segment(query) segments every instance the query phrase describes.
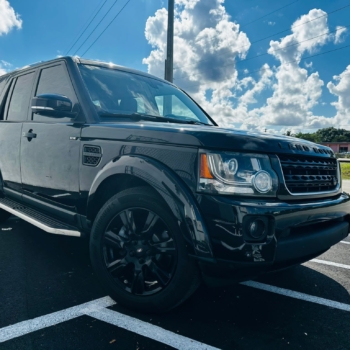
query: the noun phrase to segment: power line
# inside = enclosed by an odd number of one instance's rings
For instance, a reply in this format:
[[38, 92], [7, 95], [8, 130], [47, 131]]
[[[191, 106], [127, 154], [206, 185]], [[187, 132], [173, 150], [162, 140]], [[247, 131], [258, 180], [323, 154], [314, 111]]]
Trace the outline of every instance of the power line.
[[[350, 47], [350, 44], [337, 48], [326, 51], [316, 54], [305, 57], [299, 59], [283, 62], [286, 63], [295, 63], [306, 60], [307, 59], [316, 57], [321, 56], [326, 54], [344, 49]], [[267, 68], [261, 68], [261, 69], [250, 72], [251, 73], [253, 73], [261, 71], [267, 70]]]
[[[334, 10], [330, 12], [299, 24], [292, 26], [289, 28], [278, 32], [273, 34], [254, 41], [250, 43], [239, 47], [237, 50], [262, 41], [270, 38], [283, 33], [291, 31], [293, 29], [306, 24], [312, 22], [316, 20], [330, 15], [334, 13], [345, 9], [346, 8], [350, 7], [350, 4], [347, 5], [342, 7]], [[173, 69], [178, 69], [183, 67], [175, 65]], [[207, 60], [203, 60], [200, 62], [204, 62], [210, 60], [211, 59], [205, 59]], [[209, 41], [210, 42], [216, 40], [215, 38]]]
[[75, 55], [86, 42], [91, 36], [98, 27], [109, 13], [114, 6], [115, 6], [118, 1], [119, 0], [115, 0], [113, 3], [102, 18], [94, 28], [83, 42], [75, 52], [74, 55]]
[[[88, 28], [96, 17], [103, 7], [107, 1], [108, 0], [104, 0], [103, 4], [100, 6], [98, 10], [90, 21], [87, 26], [85, 27], [85, 25], [89, 20], [92, 17], [90, 16], [89, 18], [85, 23], [83, 27], [82, 28], [86, 27], [82, 32], [71, 47], [69, 49], [66, 53], [67, 56], [70, 51], [76, 44]], [[93, 13], [96, 11], [97, 7], [96, 8]], [[101, 4], [103, 0], [102, 0], [100, 4]]]
[[262, 19], [268, 16], [285, 8], [290, 6], [295, 3], [299, 1], [300, 0], [295, 0], [297, 1], [294, 1], [273, 11], [267, 14], [252, 21], [247, 23], [240, 26], [241, 28], [244, 27], [245, 27], [260, 20], [261, 19]]
[[[300, 41], [297, 41], [296, 43], [289, 45], [283, 47], [275, 50], [272, 50], [273, 53], [295, 46], [299, 46], [303, 43], [307, 41], [313, 40], [317, 38], [322, 36], [331, 34], [346, 28], [350, 27], [350, 24], [345, 26], [340, 27], [333, 31], [324, 33], [313, 37], [311, 38]], [[221, 65], [220, 67], [224, 67], [233, 66], [238, 64], [242, 62], [248, 61], [259, 57], [271, 54], [272, 53], [267, 52], [262, 54], [251, 57], [238, 61], [234, 63], [229, 63], [225, 65]], [[178, 81], [183, 79], [181, 79], [177, 78]], [[183, 73], [181, 76], [180, 77], [185, 75]], [[199, 76], [199, 74], [198, 74], [194, 76]]]
[[[298, 46], [303, 43], [320, 37], [323, 36], [331, 34], [346, 28], [350, 27], [350, 23], [349, 25], [339, 27], [335, 30], [318, 35], [311, 38], [300, 41], [297, 41], [296, 43], [282, 47], [278, 49], [274, 50], [272, 50], [273, 53], [289, 48], [289, 47]], [[236, 64], [247, 61], [263, 56], [270, 54], [270, 53], [267, 52], [265, 53], [254, 56], [238, 61], [237, 62]], [[221, 67], [225, 67], [225, 64], [224, 66]]]
[[[289, 63], [295, 63], [311, 58], [324, 55], [332, 52], [337, 51], [350, 47], [350, 44], [343, 46], [338, 48], [326, 51], [316, 54], [305, 57], [300, 59], [283, 62], [284, 64]], [[271, 68], [269, 67], [267, 68], [261, 68], [257, 70], [249, 72], [251, 73], [249, 74], [253, 74], [253, 73], [265, 71], [266, 70]], [[186, 88], [191, 87], [200, 86], [201, 84], [202, 83], [198, 83], [194, 84], [191, 84], [186, 86]]]
[[119, 15], [121, 13], [131, 0], [128, 0], [122, 8], [110, 22], [100, 34], [88, 48], [82, 55], [81, 57], [83, 57], [97, 41], [109, 27]]
[[[342, 7], [325, 14], [315, 18], [299, 24], [297, 25], [291, 26], [291, 28], [289, 29], [284, 30], [268, 36], [257, 40], [252, 42], [251, 44], [255, 44], [256, 43], [267, 39], [277, 35], [291, 30], [298, 27], [314, 21], [321, 18], [326, 17], [334, 13], [345, 9], [346, 8], [350, 7], [350, 4], [347, 5]], [[247, 46], [246, 44], [245, 46]]]

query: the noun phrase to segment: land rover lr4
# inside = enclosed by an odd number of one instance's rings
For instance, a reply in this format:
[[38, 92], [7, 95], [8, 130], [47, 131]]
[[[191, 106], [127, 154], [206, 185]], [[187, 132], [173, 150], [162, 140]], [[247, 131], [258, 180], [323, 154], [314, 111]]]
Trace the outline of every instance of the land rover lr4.
[[187, 299], [203, 280], [209, 284], [246, 280], [263, 273], [306, 261], [322, 253], [348, 235], [350, 206], [348, 194], [342, 193], [340, 167], [331, 149], [299, 139], [220, 128], [187, 94], [172, 84], [150, 75], [115, 65], [69, 57], [65, 57], [26, 67], [0, 77], [0, 218], [2, 222], [12, 214], [50, 233], [89, 237], [91, 259], [94, 270], [111, 296], [121, 304], [141, 311], [158, 312], [169, 310]]

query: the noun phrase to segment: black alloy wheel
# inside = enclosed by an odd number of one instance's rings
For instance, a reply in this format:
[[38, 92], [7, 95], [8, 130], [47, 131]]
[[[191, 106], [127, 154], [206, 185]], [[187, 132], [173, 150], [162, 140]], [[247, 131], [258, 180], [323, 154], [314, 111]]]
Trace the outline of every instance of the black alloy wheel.
[[185, 301], [197, 288], [201, 281], [200, 273], [197, 265], [193, 259], [189, 257], [187, 247], [192, 241], [185, 241], [184, 235], [178, 221], [172, 213], [166, 202], [160, 197], [156, 191], [148, 187], [138, 187], [125, 190], [115, 195], [106, 202], [98, 213], [94, 221], [90, 237], [90, 252], [91, 262], [97, 276], [111, 297], [120, 304], [137, 311], [157, 313], [168, 311]]
[[129, 208], [119, 213], [112, 219], [105, 232], [103, 249], [106, 267], [111, 276], [118, 282], [123, 289], [129, 293], [140, 295], [151, 295], [160, 291], [167, 286], [174, 274], [177, 261], [177, 253], [175, 243], [171, 235], [167, 226], [159, 216], [150, 210], [143, 208]]

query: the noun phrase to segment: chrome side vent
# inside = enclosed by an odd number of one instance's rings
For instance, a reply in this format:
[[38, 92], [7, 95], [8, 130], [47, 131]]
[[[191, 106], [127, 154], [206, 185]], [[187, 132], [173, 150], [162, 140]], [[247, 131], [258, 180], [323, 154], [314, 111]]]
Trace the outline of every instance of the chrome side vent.
[[99, 164], [102, 157], [102, 154], [101, 147], [92, 145], [84, 145], [83, 148], [83, 165], [89, 166], [93, 166], [94, 167], [98, 165]]

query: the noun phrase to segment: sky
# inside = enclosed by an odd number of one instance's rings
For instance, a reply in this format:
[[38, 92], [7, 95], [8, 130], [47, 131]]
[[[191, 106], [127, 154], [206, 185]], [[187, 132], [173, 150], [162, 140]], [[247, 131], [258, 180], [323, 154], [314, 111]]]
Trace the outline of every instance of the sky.
[[[244, 0], [175, 0], [174, 73], [174, 83], [186, 91], [223, 127], [272, 133], [299, 132], [315, 132], [318, 128], [331, 127], [350, 129], [350, 0]], [[57, 2], [42, 0], [31, 1], [15, 0], [0, 0], [0, 74], [39, 61], [43, 61], [67, 54], [114, 63], [148, 72], [164, 78], [164, 61], [166, 53], [167, 15], [167, 0], [61, 0]]]

